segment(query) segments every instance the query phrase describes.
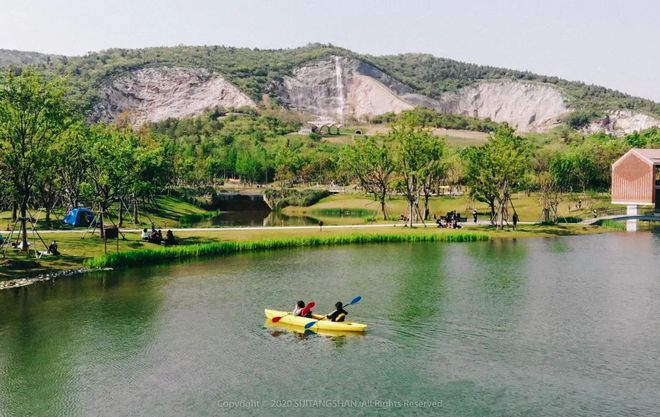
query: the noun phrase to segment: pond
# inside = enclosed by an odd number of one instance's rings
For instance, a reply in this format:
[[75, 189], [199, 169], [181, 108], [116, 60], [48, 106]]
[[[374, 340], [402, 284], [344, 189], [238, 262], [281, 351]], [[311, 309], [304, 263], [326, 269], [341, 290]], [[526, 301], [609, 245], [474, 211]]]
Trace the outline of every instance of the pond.
[[275, 226], [294, 226], [317, 225], [319, 220], [306, 216], [289, 216], [284, 214], [279, 211], [232, 211], [230, 212], [220, 212], [215, 216], [210, 219], [210, 226], [217, 227], [236, 227], [241, 226], [252, 227]]
[[209, 218], [202, 218], [197, 221], [191, 222], [185, 222], [185, 226], [190, 227], [240, 227], [299, 226], [318, 225], [321, 219], [326, 224], [340, 224], [344, 223], [357, 224], [363, 224], [367, 218], [373, 217], [375, 212], [370, 210], [358, 209], [338, 209], [322, 210], [309, 211], [309, 215], [301, 214], [285, 214], [280, 211], [247, 210], [235, 211], [221, 211]]
[[[0, 416], [28, 416], [146, 415], [151, 416], [265, 415], [381, 415], [386, 408], [391, 415], [512, 416], [649, 416], [660, 410], [660, 234], [652, 231], [561, 238], [514, 240], [453, 244], [399, 244], [354, 246], [246, 254], [203, 261], [96, 274], [77, 279], [67, 279], [0, 293]], [[338, 300], [348, 301], [359, 294], [364, 300], [348, 308], [351, 318], [371, 326], [365, 335], [333, 337], [301, 334], [264, 325], [264, 307], [291, 308], [297, 299], [315, 300], [318, 312], [325, 312]]]

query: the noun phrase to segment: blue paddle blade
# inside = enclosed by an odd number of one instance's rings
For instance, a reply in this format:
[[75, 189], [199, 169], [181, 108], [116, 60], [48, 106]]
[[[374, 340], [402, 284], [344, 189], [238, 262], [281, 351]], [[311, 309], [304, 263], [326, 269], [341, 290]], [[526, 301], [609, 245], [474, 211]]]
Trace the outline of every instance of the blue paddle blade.
[[360, 296], [358, 296], [354, 298], [349, 304], [350, 305], [352, 305], [357, 303], [363, 298]]
[[312, 321], [308, 323], [304, 326], [305, 329], [309, 329], [314, 326], [317, 322], [318, 321]]

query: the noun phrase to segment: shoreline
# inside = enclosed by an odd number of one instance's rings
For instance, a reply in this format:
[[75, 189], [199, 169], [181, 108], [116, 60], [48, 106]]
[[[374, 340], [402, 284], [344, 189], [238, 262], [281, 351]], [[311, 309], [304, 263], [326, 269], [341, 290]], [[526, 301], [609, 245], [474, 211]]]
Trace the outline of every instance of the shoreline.
[[[137, 249], [130, 249], [135, 245], [143, 246], [139, 241], [129, 240], [125, 244], [129, 249], [82, 258], [76, 261], [75, 265], [61, 268], [50, 266], [33, 275], [17, 272], [15, 277], [0, 278], [0, 290], [20, 287], [61, 277], [83, 275], [89, 272], [122, 268], [129, 268], [139, 265], [165, 263], [179, 260], [228, 255], [256, 251], [365, 244], [419, 242], [468, 242], [520, 238], [531, 238], [585, 235], [620, 231], [606, 226], [564, 225], [545, 226], [536, 224], [521, 224], [518, 230], [514, 231], [510, 229], [500, 230], [491, 227], [483, 228], [481, 224], [458, 230], [438, 229], [434, 227], [415, 228], [387, 225], [324, 226], [321, 232], [317, 226], [286, 227], [280, 228], [234, 228], [239, 230], [222, 229], [220, 233], [223, 239], [213, 240], [215, 230], [203, 229], [199, 231], [210, 235], [200, 242], [169, 247], [160, 247], [156, 246]], [[181, 234], [193, 234], [195, 236], [183, 239], [201, 239], [200, 235], [191, 230], [182, 230]], [[99, 245], [100, 239], [89, 239], [90, 244]], [[362, 232], [351, 231], [351, 229], [362, 229]], [[235, 236], [225, 236], [231, 232]]]

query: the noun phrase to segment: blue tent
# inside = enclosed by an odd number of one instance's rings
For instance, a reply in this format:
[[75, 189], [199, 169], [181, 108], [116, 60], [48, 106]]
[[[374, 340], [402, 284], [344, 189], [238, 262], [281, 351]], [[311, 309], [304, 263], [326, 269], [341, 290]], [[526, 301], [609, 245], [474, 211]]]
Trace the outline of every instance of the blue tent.
[[84, 208], [72, 208], [66, 215], [62, 223], [74, 226], [82, 226], [86, 227], [90, 225], [94, 219], [95, 215], [90, 209]]

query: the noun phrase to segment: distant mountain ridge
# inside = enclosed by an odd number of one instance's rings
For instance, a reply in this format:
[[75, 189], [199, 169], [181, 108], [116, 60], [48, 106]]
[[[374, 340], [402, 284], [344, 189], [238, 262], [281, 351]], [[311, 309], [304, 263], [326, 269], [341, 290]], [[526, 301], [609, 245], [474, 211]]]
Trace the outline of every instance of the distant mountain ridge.
[[63, 56], [46, 54], [35, 52], [29, 52], [13, 50], [0, 49], [0, 67], [5, 67], [13, 65], [17, 66], [30, 65], [34, 65], [46, 63], [53, 58], [57, 59], [61, 59]]
[[34, 65], [54, 74], [69, 75], [77, 97], [92, 120], [110, 120], [123, 113], [136, 124], [169, 118], [191, 117], [211, 107], [232, 108], [263, 105], [265, 95], [268, 103], [277, 103], [290, 110], [317, 116], [332, 117], [340, 123], [365, 119], [388, 112], [396, 112], [422, 105], [443, 112], [466, 115], [508, 123], [523, 131], [543, 131], [565, 122], [577, 128], [621, 134], [660, 125], [660, 104], [602, 87], [519, 71], [465, 63], [424, 54], [406, 54], [390, 56], [363, 55], [330, 45], [312, 44], [301, 48], [268, 50], [214, 46], [186, 46], [132, 49], [113, 49], [75, 57], [69, 57], [17, 51], [0, 50], [0, 66], [17, 66]]

